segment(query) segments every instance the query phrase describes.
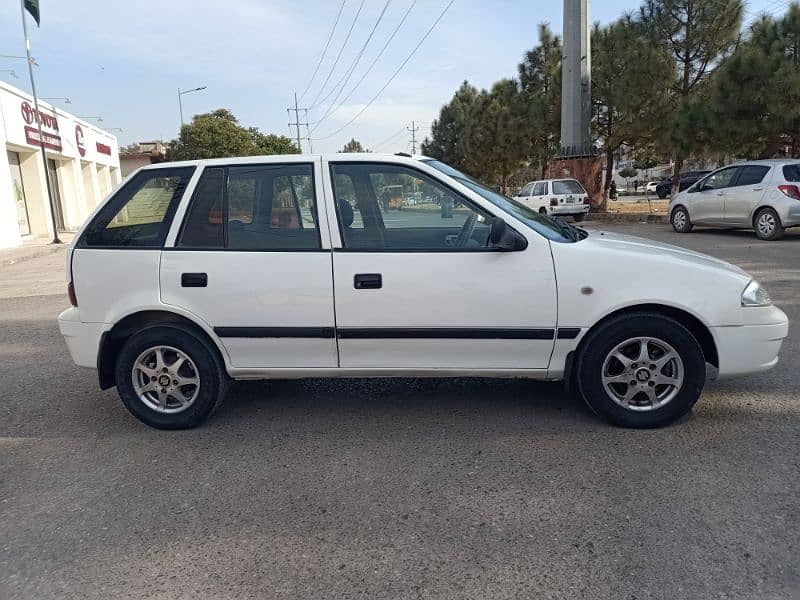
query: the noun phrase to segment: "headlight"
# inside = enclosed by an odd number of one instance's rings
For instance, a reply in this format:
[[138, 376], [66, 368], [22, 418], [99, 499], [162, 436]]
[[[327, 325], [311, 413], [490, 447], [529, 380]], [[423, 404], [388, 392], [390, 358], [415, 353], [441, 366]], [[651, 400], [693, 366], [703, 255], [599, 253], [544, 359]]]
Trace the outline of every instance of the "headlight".
[[752, 280], [747, 286], [742, 294], [741, 303], [743, 307], [759, 307], [768, 306], [773, 304], [768, 292], [755, 280]]

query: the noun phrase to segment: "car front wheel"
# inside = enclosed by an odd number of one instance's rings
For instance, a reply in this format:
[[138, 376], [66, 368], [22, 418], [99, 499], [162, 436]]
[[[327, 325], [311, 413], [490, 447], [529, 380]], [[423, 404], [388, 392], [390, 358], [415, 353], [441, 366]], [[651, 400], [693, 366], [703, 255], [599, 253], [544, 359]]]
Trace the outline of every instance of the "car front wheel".
[[578, 389], [586, 402], [594, 412], [612, 424], [633, 428], [653, 428], [669, 425], [688, 413], [697, 401], [704, 387], [706, 375], [704, 355], [696, 339], [685, 327], [675, 320], [656, 314], [641, 313], [633, 315], [626, 315], [610, 320], [588, 334], [576, 364]]
[[124, 404], [133, 415], [146, 424], [159, 429], [186, 429], [198, 426], [217, 408], [225, 395], [226, 381], [224, 367], [214, 350], [207, 341], [189, 329], [178, 326], [158, 326], [142, 330], [129, 338], [123, 346], [117, 359], [115, 374], [118, 392]]
[[679, 206], [672, 212], [671, 219], [671, 223], [675, 231], [679, 233], [688, 233], [692, 231], [693, 227], [689, 214], [685, 207]]

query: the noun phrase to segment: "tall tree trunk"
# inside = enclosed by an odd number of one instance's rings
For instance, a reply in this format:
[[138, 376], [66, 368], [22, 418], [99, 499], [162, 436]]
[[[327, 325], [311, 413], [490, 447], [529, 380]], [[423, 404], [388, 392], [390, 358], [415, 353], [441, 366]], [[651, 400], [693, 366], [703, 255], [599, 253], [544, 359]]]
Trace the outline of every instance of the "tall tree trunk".
[[601, 211], [607, 211], [610, 187], [613, 180], [614, 154], [614, 150], [610, 148], [606, 148], [605, 152], [606, 156], [606, 177], [603, 185], [602, 196], [600, 207]]
[[673, 170], [672, 195], [676, 195], [680, 190], [680, 175], [683, 168], [684, 160], [683, 156], [677, 153], [675, 157], [675, 162]]

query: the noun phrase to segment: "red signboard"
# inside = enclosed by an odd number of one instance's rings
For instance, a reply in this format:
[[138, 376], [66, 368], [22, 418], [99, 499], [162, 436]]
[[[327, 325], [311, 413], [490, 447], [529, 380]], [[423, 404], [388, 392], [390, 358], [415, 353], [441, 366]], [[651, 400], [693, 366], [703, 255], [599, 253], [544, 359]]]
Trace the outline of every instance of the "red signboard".
[[57, 131], [59, 130], [57, 118], [56, 116], [47, 114], [41, 111], [38, 111], [26, 101], [21, 102], [21, 113], [25, 122], [29, 125], [34, 124], [34, 121], [38, 121], [42, 127], [48, 128]]
[[98, 153], [104, 154], [110, 156], [111, 154], [111, 147], [107, 145], [100, 143], [101, 142], [96, 142], [96, 149]]
[[45, 148], [60, 151], [62, 150], [62, 144], [60, 136], [43, 131], [42, 132], [42, 139], [40, 140], [38, 128], [30, 126], [25, 126], [24, 129], [27, 143], [34, 145], [40, 145]]

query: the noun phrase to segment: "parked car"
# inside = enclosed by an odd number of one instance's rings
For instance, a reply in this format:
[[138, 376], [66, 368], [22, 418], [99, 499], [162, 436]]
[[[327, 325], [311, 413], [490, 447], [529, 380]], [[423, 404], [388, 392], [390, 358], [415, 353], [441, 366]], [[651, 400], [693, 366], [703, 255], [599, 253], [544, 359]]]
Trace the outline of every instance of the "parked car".
[[583, 221], [590, 208], [588, 193], [578, 181], [573, 179], [559, 179], [555, 180], [545, 180], [529, 183], [523, 187], [514, 199], [527, 207], [544, 215], [570, 216], [577, 222]]
[[[59, 316], [60, 330], [77, 365], [96, 369], [101, 389], [116, 386], [123, 403], [140, 420], [156, 428], [177, 429], [198, 426], [219, 405], [231, 380], [322, 377], [509, 377], [566, 381], [603, 419], [625, 427], [654, 427], [669, 424], [688, 412], [702, 394], [709, 362], [723, 378], [771, 369], [788, 332], [788, 319], [753, 278], [735, 266], [691, 251], [635, 237], [587, 231], [538, 212], [475, 181], [443, 163], [423, 157], [333, 154], [322, 156], [285, 155], [164, 163], [144, 167], [129, 177], [89, 218], [66, 252], [68, 292], [72, 306]], [[386, 180], [419, 187], [423, 193], [460, 206], [447, 220], [438, 209], [391, 212], [379, 202], [379, 188]], [[299, 198], [311, 199], [310, 208], [300, 208]]]
[[800, 160], [766, 160], [746, 162], [718, 169], [673, 199], [669, 207], [670, 220], [676, 232], [687, 233], [696, 225], [754, 229], [758, 238], [764, 240], [776, 240], [782, 237], [786, 228], [800, 226]]
[[[711, 172], [706, 170], [704, 171], [689, 171], [681, 174], [679, 187], [680, 191], [684, 191]], [[656, 192], [659, 198], [666, 199], [672, 192], [673, 182], [673, 178], [670, 177], [658, 183], [656, 187]]]
[[645, 189], [646, 193], [656, 193], [659, 182], [657, 181], [651, 181], [646, 184]]

